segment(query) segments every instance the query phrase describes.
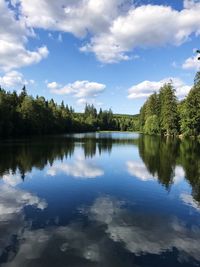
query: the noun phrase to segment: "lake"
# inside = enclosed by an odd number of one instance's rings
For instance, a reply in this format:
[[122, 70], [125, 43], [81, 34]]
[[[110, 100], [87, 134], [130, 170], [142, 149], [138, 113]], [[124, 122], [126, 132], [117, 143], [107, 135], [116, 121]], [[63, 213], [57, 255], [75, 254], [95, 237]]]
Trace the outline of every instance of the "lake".
[[27, 140], [3, 141], [0, 146], [0, 266], [18, 267], [67, 267], [102, 266], [100, 267], [170, 267], [179, 266], [183, 267], [200, 266], [200, 144], [191, 140], [182, 141], [175, 139], [145, 136], [132, 133], [87, 133]]

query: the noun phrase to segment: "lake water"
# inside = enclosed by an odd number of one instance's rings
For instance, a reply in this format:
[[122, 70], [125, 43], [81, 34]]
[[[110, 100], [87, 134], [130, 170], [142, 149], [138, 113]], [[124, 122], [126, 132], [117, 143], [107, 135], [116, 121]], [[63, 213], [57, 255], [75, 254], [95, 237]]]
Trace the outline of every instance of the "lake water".
[[184, 141], [126, 133], [94, 133], [92, 134], [79, 134], [28, 140], [4, 141], [0, 147], [0, 266], [19, 267], [82, 267], [86, 266], [115, 267], [180, 267], [200, 266], [200, 144], [194, 141]]

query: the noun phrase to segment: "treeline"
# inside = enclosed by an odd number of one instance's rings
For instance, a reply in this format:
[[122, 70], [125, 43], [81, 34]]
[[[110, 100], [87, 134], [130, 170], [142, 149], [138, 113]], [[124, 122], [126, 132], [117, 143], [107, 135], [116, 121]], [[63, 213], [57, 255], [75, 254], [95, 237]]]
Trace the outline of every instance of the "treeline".
[[47, 100], [43, 97], [37, 97], [35, 98], [27, 94], [26, 88], [24, 87], [19, 95], [16, 91], [8, 92], [0, 88], [0, 137], [6, 138], [9, 137], [14, 137], [36, 135], [56, 134], [78, 132], [82, 132], [102, 130], [139, 130], [138, 118], [127, 116], [125, 117], [115, 116], [111, 110], [104, 110], [100, 109], [98, 113], [97, 110], [93, 105], [86, 105], [84, 113], [76, 113], [73, 108], [66, 105], [62, 101], [61, 105], [56, 104], [53, 99]]
[[144, 104], [140, 110], [140, 131], [146, 134], [176, 135], [182, 134], [185, 136], [200, 136], [200, 72], [197, 72], [196, 77], [195, 75], [194, 85], [185, 99], [179, 102], [175, 94], [175, 90], [173, 87], [172, 83], [168, 83], [161, 87], [159, 93], [155, 93], [150, 96]]

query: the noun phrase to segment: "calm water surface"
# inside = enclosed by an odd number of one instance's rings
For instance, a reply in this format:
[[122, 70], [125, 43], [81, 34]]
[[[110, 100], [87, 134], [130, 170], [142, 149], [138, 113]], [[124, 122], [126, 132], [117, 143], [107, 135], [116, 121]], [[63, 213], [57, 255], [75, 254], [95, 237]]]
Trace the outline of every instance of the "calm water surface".
[[161, 139], [157, 137], [142, 136], [126, 133], [102, 133], [98, 134], [78, 134], [66, 136], [27, 140], [9, 141], [1, 143], [0, 150], [0, 266], [11, 267], [75, 267], [93, 266], [110, 267], [172, 267], [179, 266], [183, 267], [200, 266], [200, 144], [194, 141], [182, 141], [171, 139]]

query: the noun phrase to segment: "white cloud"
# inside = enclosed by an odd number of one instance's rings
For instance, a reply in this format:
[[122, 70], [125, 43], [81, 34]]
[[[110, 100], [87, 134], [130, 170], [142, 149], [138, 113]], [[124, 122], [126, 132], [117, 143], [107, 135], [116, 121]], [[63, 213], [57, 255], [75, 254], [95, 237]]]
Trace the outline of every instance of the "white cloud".
[[73, 83], [68, 84], [63, 87], [60, 87], [56, 82], [48, 83], [47, 87], [48, 86], [51, 90], [52, 88], [51, 92], [56, 94], [63, 95], [68, 94], [72, 94], [74, 97], [79, 98], [92, 97], [96, 96], [104, 91], [106, 87], [104, 84], [94, 82], [84, 81], [76, 81]]
[[79, 49], [83, 52], [91, 52], [95, 54], [98, 60], [104, 63], [112, 63], [133, 58], [128, 54], [138, 47], [144, 48], [162, 46], [169, 44], [178, 46], [187, 41], [193, 33], [197, 35], [200, 33], [200, 5], [199, 1], [186, 0], [183, 2], [184, 6], [182, 10], [176, 10], [169, 6], [157, 5], [150, 4], [146, 5], [134, 5], [132, 1], [116, 0], [75, 0], [60, 0], [56, 1], [42, 0], [19, 0], [15, 1], [20, 4], [19, 10], [23, 21], [30, 27], [56, 31], [69, 32], [80, 38], [89, 36], [90, 40]]
[[165, 84], [169, 82], [172, 82], [172, 84], [176, 90], [176, 93], [177, 97], [181, 99], [182, 98], [187, 95], [191, 88], [191, 86], [186, 85], [180, 78], [174, 77], [170, 77], [159, 81], [149, 81], [147, 80], [135, 85], [128, 89], [128, 98], [130, 99], [145, 98], [149, 97], [152, 93], [157, 92], [158, 92], [161, 87]]
[[94, 162], [88, 162], [83, 158], [78, 158], [72, 163], [58, 163], [54, 165], [47, 170], [47, 174], [51, 176], [54, 176], [58, 174], [59, 173], [64, 173], [67, 175], [72, 176], [76, 178], [85, 178], [83, 179], [95, 178], [103, 175], [104, 173], [104, 171], [100, 168], [95, 165]]
[[129, 174], [133, 176], [138, 178], [139, 180], [144, 181], [153, 181], [157, 180], [157, 178], [152, 176], [148, 171], [144, 163], [136, 161], [129, 161], [125, 164], [127, 165], [127, 170]]
[[0, 26], [1, 24], [0, 31], [0, 69], [4, 71], [8, 71], [14, 68], [18, 68], [40, 62], [44, 58], [46, 58], [48, 54], [48, 50], [46, 46], [40, 47], [33, 51], [26, 49], [26, 44], [28, 40], [28, 37], [34, 37], [34, 33], [32, 29], [27, 27], [25, 20], [21, 18], [17, 19], [15, 12], [8, 8], [8, 2], [4, 1], [5, 0], [0, 0]]
[[200, 13], [200, 2], [195, 3], [191, 1], [186, 1], [184, 10], [178, 11], [171, 8], [172, 7], [153, 5], [144, 5], [130, 8], [126, 14], [120, 15], [115, 19], [112, 22], [111, 26], [103, 32], [95, 35], [88, 44], [84, 45], [81, 49], [81, 51], [95, 53], [99, 61], [106, 63], [111, 63], [123, 60], [128, 60], [129, 56], [127, 52], [131, 51], [135, 48], [140, 47], [144, 48], [162, 46], [169, 44], [176, 45], [180, 45], [189, 39], [189, 38], [192, 33], [199, 34], [200, 30], [200, 18], [198, 14]]
[[182, 66], [183, 69], [193, 69], [198, 71], [199, 69], [200, 71], [200, 60], [198, 60], [199, 55], [195, 55], [197, 56], [193, 56], [186, 59]]
[[33, 84], [35, 82], [32, 80], [26, 80], [23, 75], [22, 73], [13, 70], [13, 71], [8, 72], [3, 75], [5, 76], [0, 76], [0, 85], [2, 88], [9, 89], [18, 89], [22, 88], [23, 85]]
[[58, 89], [61, 85], [56, 82], [50, 82], [52, 83], [47, 83], [47, 87], [52, 90]]
[[75, 36], [82, 37], [86, 35], [88, 31], [94, 33], [102, 31], [105, 28], [109, 27], [111, 21], [117, 16], [119, 11], [119, 6], [125, 1], [123, 0], [80, 0], [59, 0], [55, 1], [43, 0], [17, 0], [21, 5], [21, 13], [25, 18], [26, 22], [32, 27], [55, 30], [73, 33]]

